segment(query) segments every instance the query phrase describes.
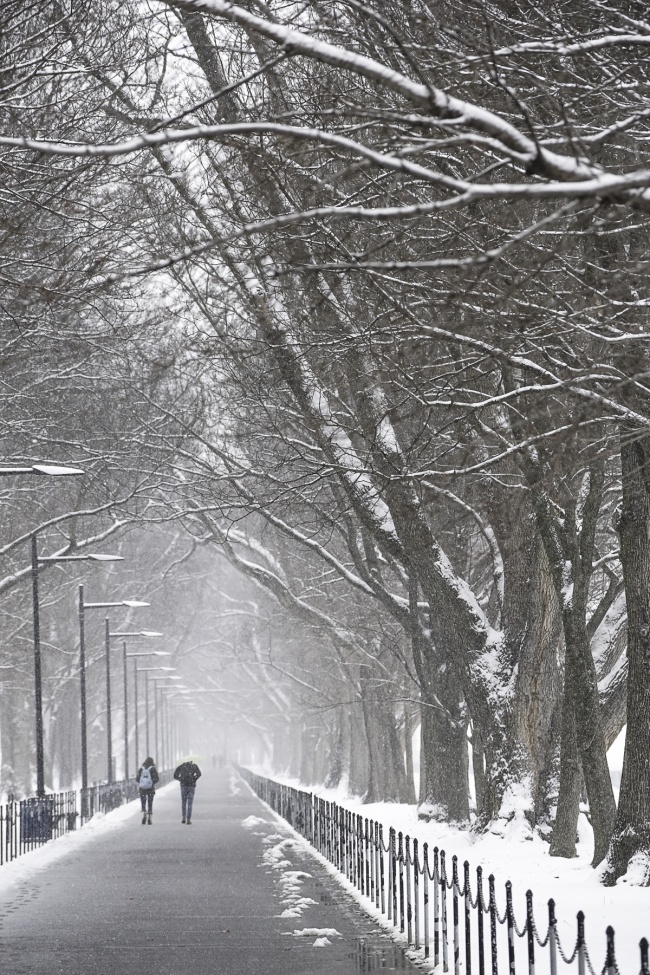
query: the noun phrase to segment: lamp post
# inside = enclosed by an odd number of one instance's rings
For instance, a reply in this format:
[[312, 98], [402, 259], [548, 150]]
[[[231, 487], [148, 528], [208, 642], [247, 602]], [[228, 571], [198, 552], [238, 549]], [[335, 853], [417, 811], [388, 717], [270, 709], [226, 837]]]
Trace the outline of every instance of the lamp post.
[[[105, 649], [106, 671], [106, 694], [107, 716], [107, 748], [108, 770], [108, 782], [111, 783], [112, 779], [112, 726], [111, 701], [110, 656], [110, 642], [112, 638], [125, 638], [134, 636], [157, 637], [163, 636], [158, 631], [118, 632], [110, 633], [110, 620], [106, 617], [105, 624]], [[127, 741], [128, 728], [125, 732], [125, 741]], [[126, 714], [125, 716], [125, 729], [126, 727]], [[150, 605], [146, 603], [138, 605]]]
[[158, 699], [159, 682], [182, 680], [181, 676], [173, 675], [166, 675], [164, 676], [148, 678], [151, 679], [154, 685], [154, 740], [156, 753], [160, 751], [159, 747], [161, 742], [162, 734], [159, 737], [159, 722]]
[[35, 532], [31, 537], [31, 566], [33, 617], [33, 630], [35, 697], [36, 751], [37, 779], [37, 795], [40, 799], [45, 795], [44, 772], [43, 724], [42, 707], [42, 682], [40, 636], [39, 581], [39, 565], [46, 564], [86, 561], [109, 562], [122, 561], [123, 557], [115, 555], [93, 554], [52, 556], [48, 557], [39, 557], [37, 547], [37, 536]]
[[[150, 710], [149, 703], [149, 678], [145, 676], [145, 732], [146, 738], [145, 742], [146, 746], [147, 756], [151, 755], [150, 748], [149, 717]], [[143, 673], [166, 671], [171, 672], [177, 668], [170, 666], [159, 666], [148, 668], [138, 668], [138, 674]]]
[[165, 749], [168, 757], [171, 761], [170, 768], [174, 765], [179, 752], [177, 745], [176, 720], [176, 710], [174, 707], [176, 700], [175, 695], [178, 694], [182, 695], [188, 692], [184, 685], [175, 685], [169, 688], [162, 687], [162, 692], [166, 691], [163, 698], [164, 706], [163, 712]]
[[82, 778], [82, 791], [88, 788], [87, 729], [86, 684], [85, 675], [85, 609], [123, 607], [130, 608], [149, 607], [149, 603], [133, 600], [102, 602], [85, 602], [83, 585], [79, 585], [79, 624], [80, 646], [80, 681], [81, 703], [81, 756]]
[[[125, 639], [123, 645], [124, 691], [124, 737], [125, 759], [125, 779], [129, 778], [128, 759], [128, 702], [127, 679], [127, 663], [129, 658], [135, 658], [143, 656], [170, 656], [170, 651], [154, 650], [128, 653]], [[137, 659], [134, 659], [134, 708], [135, 750], [136, 768], [138, 764], [139, 741], [138, 694], [138, 676]], [[132, 636], [153, 636], [152, 631], [142, 631], [136, 634], [128, 634]]]

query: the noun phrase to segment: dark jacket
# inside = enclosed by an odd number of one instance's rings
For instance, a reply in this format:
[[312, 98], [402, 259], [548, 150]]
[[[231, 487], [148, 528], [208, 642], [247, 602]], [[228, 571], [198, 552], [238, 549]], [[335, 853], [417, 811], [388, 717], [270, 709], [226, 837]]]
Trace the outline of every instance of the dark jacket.
[[180, 784], [186, 786], [194, 786], [201, 775], [201, 772], [199, 768], [194, 762], [189, 761], [181, 764], [174, 770], [174, 779], [179, 780]]
[[154, 786], [159, 780], [159, 776], [153, 760], [149, 758], [147, 758], [139, 769], [135, 779], [139, 784], [141, 775], [143, 768], [149, 768], [151, 775], [153, 786], [149, 789], [140, 788], [140, 792], [143, 793], [155, 792]]

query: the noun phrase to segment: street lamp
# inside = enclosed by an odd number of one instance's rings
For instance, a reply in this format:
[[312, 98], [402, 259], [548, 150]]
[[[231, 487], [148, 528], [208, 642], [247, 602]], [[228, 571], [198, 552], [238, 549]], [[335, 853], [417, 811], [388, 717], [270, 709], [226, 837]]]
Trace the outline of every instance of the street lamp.
[[[128, 653], [126, 649], [126, 640], [123, 644], [124, 697], [124, 735], [125, 757], [125, 779], [128, 779], [128, 721], [127, 704], [128, 700], [127, 685], [127, 659], [145, 656], [170, 656], [172, 652], [159, 650], [143, 651]], [[134, 740], [136, 768], [138, 764], [139, 742], [138, 690], [138, 674], [137, 659], [134, 659]], [[153, 631], [142, 631], [136, 636], [151, 636]]]
[[80, 475], [86, 472], [80, 469], [65, 467], [57, 465], [39, 465], [24, 467], [0, 468], [0, 476], [9, 476], [31, 474], [53, 476], [63, 476]]
[[[150, 754], [149, 714], [149, 682], [148, 678], [145, 678], [145, 736], [146, 734], [145, 742], [148, 757]], [[137, 672], [138, 674], [142, 673], [164, 671], [173, 671], [177, 668], [170, 666], [155, 666], [157, 667], [145, 668], [140, 668]]]
[[[109, 785], [112, 780], [112, 729], [111, 704], [110, 659], [110, 642], [111, 638], [123, 638], [136, 636], [153, 637], [159, 637], [163, 634], [156, 631], [120, 632], [110, 633], [110, 621], [106, 617], [105, 624], [105, 648], [106, 670], [106, 690], [107, 712], [107, 747], [108, 769], [108, 779]], [[147, 603], [140, 603], [139, 605], [150, 605]]]
[[169, 687], [161, 687], [162, 699], [164, 705], [163, 712], [164, 731], [163, 736], [164, 745], [168, 758], [171, 758], [171, 767], [174, 763], [179, 753], [176, 742], [177, 738], [176, 727], [176, 710], [174, 707], [176, 700], [175, 695], [188, 692], [184, 685], [180, 685], [176, 684]]
[[[123, 639], [123, 679], [124, 713], [123, 727], [124, 739], [124, 776], [125, 780], [129, 778], [128, 763], [128, 698], [127, 675], [127, 656], [138, 656], [140, 654], [127, 654], [126, 645], [127, 640]], [[129, 638], [135, 637], [156, 638], [164, 636], [161, 632], [148, 630], [109, 633], [107, 629], [107, 638]], [[136, 669], [135, 682], [135, 695], [134, 700], [136, 725], [135, 726], [135, 757], [137, 766], [138, 735], [137, 720], [137, 661], [133, 661]], [[141, 655], [149, 655], [149, 654], [166, 656], [170, 653], [166, 651], [144, 651]]]
[[[87, 729], [86, 684], [85, 673], [85, 609], [121, 607], [136, 608], [149, 606], [149, 603], [135, 600], [128, 600], [104, 602], [85, 602], [83, 585], [79, 585], [79, 623], [80, 645], [80, 680], [81, 702], [81, 755], [82, 777], [82, 791], [88, 788]], [[108, 721], [110, 727], [110, 709]]]
[[[159, 682], [183, 680], [181, 676], [175, 675], [164, 675], [159, 677], [146, 678], [154, 683], [154, 741], [155, 751], [158, 756], [162, 735], [159, 736], [159, 722], [158, 699]], [[162, 708], [161, 710], [161, 720], [162, 718]], [[161, 767], [164, 767], [164, 763]], [[173, 670], [174, 668], [169, 668]]]
[[40, 624], [38, 579], [39, 565], [51, 563], [86, 561], [107, 562], [122, 561], [123, 557], [115, 555], [100, 554], [67, 555], [44, 557], [39, 557], [37, 549], [37, 537], [35, 532], [31, 537], [31, 568], [33, 611], [33, 627], [35, 695], [36, 746], [37, 782], [37, 796], [41, 799], [45, 794], [42, 701], [42, 683], [40, 637]]

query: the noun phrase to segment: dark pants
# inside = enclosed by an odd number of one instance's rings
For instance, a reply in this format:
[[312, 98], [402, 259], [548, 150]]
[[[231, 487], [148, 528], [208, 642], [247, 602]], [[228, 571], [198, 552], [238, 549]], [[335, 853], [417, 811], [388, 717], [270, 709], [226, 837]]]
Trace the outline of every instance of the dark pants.
[[184, 819], [191, 820], [192, 808], [195, 789], [194, 785], [181, 785], [182, 817]]
[[155, 793], [154, 790], [140, 790], [140, 796], [142, 812], [147, 812], [151, 816], [154, 797]]

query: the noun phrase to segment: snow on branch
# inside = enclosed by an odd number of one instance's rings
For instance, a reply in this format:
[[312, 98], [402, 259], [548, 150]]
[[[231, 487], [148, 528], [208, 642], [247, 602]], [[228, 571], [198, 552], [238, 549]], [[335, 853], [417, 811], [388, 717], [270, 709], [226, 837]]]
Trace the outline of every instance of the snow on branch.
[[[423, 84], [384, 64], [339, 45], [331, 44], [312, 35], [250, 12], [226, 0], [166, 0], [170, 6], [192, 12], [210, 14], [220, 17], [249, 31], [258, 33], [277, 44], [285, 51], [293, 55], [301, 55], [331, 66], [349, 71], [392, 91], [437, 119], [464, 125], [480, 133], [497, 139], [504, 149], [520, 161], [529, 172], [559, 181], [591, 181], [604, 174], [602, 169], [574, 156], [561, 155], [541, 146], [535, 139], [525, 135], [515, 126], [498, 114], [478, 105], [455, 97], [430, 84]], [[647, 181], [639, 185], [650, 185]]]
[[[27, 150], [49, 155], [76, 158], [113, 158], [167, 145], [200, 140], [213, 140], [228, 136], [245, 136], [272, 134], [346, 149], [363, 159], [383, 169], [404, 173], [433, 185], [444, 187], [457, 195], [432, 205], [428, 212], [462, 206], [486, 199], [534, 199], [626, 197], [635, 205], [650, 209], [650, 195], [633, 192], [650, 187], [650, 169], [645, 168], [622, 174], [608, 173], [594, 167], [581, 169], [569, 182], [568, 177], [555, 174], [547, 182], [539, 183], [524, 182], [480, 183], [455, 178], [389, 153], [382, 153], [349, 138], [323, 129], [270, 122], [240, 122], [220, 125], [200, 125], [179, 129], [164, 129], [152, 132], [143, 132], [121, 142], [98, 144], [67, 143], [0, 135], [0, 146]], [[325, 209], [335, 211], [340, 208], [332, 207]]]

